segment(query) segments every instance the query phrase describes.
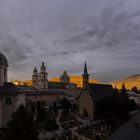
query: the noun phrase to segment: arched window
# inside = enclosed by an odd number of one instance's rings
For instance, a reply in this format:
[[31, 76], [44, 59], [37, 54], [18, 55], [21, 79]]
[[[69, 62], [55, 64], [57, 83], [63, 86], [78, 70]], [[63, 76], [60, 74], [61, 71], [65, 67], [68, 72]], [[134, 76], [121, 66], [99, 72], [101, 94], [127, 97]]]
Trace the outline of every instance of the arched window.
[[5, 100], [5, 104], [8, 105], [12, 105], [12, 101], [11, 97], [6, 97]]

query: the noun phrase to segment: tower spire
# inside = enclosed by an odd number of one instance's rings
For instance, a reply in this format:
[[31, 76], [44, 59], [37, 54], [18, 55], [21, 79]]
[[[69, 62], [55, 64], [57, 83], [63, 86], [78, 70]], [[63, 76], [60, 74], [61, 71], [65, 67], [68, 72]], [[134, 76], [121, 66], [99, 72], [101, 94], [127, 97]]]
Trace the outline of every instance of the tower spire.
[[82, 76], [83, 76], [83, 88], [86, 89], [89, 83], [89, 75], [87, 71], [87, 66], [85, 61], [84, 72]]
[[36, 66], [33, 71], [34, 73], [38, 73]]
[[87, 71], [87, 65], [85, 60], [85, 62], [84, 70], [83, 77], [85, 75], [89, 75]]

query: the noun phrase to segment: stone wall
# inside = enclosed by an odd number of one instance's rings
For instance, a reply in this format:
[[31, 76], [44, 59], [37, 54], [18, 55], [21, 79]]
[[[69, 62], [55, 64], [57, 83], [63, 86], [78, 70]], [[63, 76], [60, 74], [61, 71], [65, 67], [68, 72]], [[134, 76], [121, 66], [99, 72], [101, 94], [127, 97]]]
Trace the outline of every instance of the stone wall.
[[0, 65], [0, 85], [3, 85], [5, 83], [3, 82], [7, 82], [7, 67], [4, 65]]
[[89, 91], [82, 91], [81, 97], [79, 99], [79, 114], [83, 117], [85, 117], [85, 109], [88, 113], [88, 117], [87, 118], [91, 120], [95, 119], [94, 118], [94, 113], [93, 115], [94, 109], [93, 100], [88, 92]]

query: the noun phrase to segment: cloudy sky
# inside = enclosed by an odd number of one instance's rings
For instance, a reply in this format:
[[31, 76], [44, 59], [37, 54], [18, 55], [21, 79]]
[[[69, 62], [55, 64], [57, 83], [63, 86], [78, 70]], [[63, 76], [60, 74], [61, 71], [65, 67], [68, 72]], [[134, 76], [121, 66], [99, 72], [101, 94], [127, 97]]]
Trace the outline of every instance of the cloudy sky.
[[59, 76], [63, 70], [67, 70], [70, 75], [81, 75], [83, 71], [84, 62], [86, 59], [88, 66], [88, 70], [91, 76], [95, 79], [104, 82], [108, 82], [120, 79], [130, 75], [140, 73], [140, 4], [140, 0], [0, 0], [0, 51], [4, 53], [7, 56], [9, 64], [9, 81], [12, 79], [17, 79], [22, 80], [31, 79], [32, 71], [35, 66], [40, 67], [42, 61], [44, 61], [47, 67], [47, 71], [49, 72], [49, 77]]

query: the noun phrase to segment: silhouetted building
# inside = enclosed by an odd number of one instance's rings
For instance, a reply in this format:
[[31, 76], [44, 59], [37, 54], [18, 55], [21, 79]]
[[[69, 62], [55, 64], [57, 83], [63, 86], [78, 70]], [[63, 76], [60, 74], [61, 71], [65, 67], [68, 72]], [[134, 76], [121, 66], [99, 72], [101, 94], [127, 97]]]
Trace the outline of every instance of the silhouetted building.
[[25, 104], [25, 93], [19, 90], [19, 88], [15, 85], [9, 82], [7, 82], [7, 78], [8, 64], [7, 57], [6, 59], [5, 55], [0, 52], [0, 128], [2, 127], [6, 127], [6, 123], [10, 120], [12, 113], [15, 112], [19, 105], [23, 104], [24, 106]]
[[7, 81], [7, 74], [8, 62], [6, 56], [0, 52], [0, 85], [3, 85], [5, 81], [6, 83]]
[[65, 95], [65, 97], [69, 97], [69, 95], [76, 95], [80, 92], [80, 88], [78, 88], [76, 84], [70, 82], [70, 78], [66, 71], [65, 70], [61, 76], [60, 74], [60, 82], [52, 82], [48, 81], [48, 73], [46, 71], [46, 67], [43, 61], [39, 74], [37, 68], [35, 67], [33, 71], [32, 80], [32, 87], [33, 87], [37, 90], [27, 93], [29, 94], [26, 94], [27, 99], [34, 102], [40, 101], [46, 103], [46, 104], [56, 102], [63, 98]]
[[40, 70], [39, 74], [35, 66], [35, 69], [34, 67], [32, 78], [32, 86], [40, 90], [46, 90], [48, 87], [48, 73], [46, 71], [46, 67], [44, 63], [43, 61], [42, 64], [40, 68]]
[[78, 98], [79, 108], [79, 113], [83, 118], [87, 118], [91, 120], [97, 120], [98, 118], [96, 107], [97, 102], [105, 97], [111, 96], [114, 92], [114, 90], [112, 86], [111, 85], [103, 84], [89, 84], [89, 75], [87, 71], [87, 66], [85, 62], [85, 64], [83, 76], [83, 87], [80, 93]]
[[140, 112], [139, 112], [135, 114], [134, 114], [130, 120], [123, 125], [107, 138], [107, 140], [139, 140], [140, 138]]
[[12, 113], [16, 111], [16, 110], [19, 106], [19, 105], [23, 104], [21, 105], [25, 105], [25, 93], [21, 91], [20, 91], [18, 87], [12, 83], [8, 82], [7, 82], [2, 86], [0, 86], [0, 127], [6, 127], [7, 122], [10, 120]]

